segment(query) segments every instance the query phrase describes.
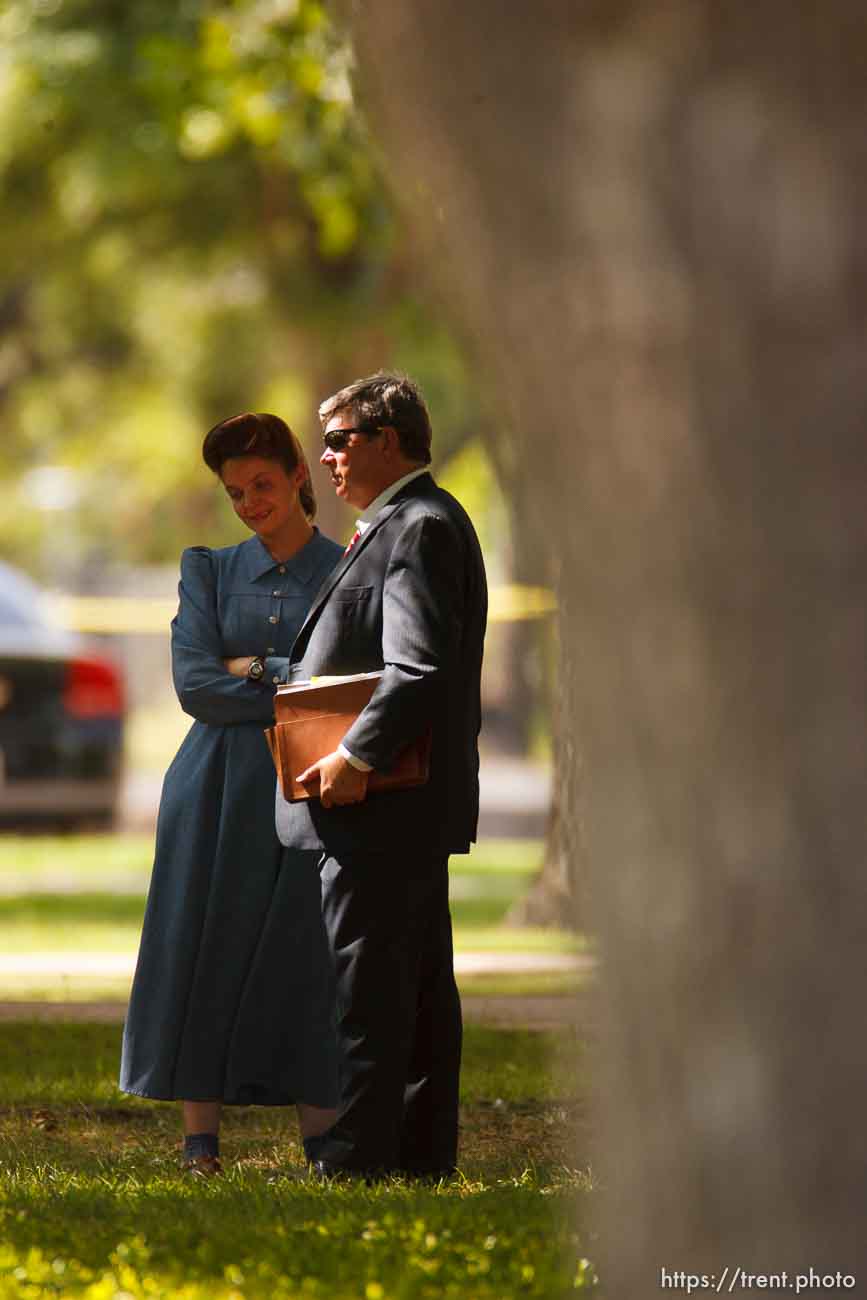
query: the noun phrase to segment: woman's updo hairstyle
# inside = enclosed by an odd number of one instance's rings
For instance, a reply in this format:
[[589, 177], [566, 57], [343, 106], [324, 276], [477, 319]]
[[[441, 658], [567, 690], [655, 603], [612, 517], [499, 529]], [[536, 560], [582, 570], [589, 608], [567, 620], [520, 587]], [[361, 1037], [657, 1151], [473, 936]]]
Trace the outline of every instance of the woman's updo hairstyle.
[[300, 503], [308, 519], [312, 520], [316, 514], [316, 503], [307, 460], [299, 441], [285, 422], [278, 416], [267, 413], [251, 413], [247, 412], [222, 421], [213, 427], [205, 436], [202, 451], [204, 462], [219, 477], [224, 463], [231, 458], [253, 456], [278, 461], [290, 476], [301, 464], [306, 475], [299, 492]]

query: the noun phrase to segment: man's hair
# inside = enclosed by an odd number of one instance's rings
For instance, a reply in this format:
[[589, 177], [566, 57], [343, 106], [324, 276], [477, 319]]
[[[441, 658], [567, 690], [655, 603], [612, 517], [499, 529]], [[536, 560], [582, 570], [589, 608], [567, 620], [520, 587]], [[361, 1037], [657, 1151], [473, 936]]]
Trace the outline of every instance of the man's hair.
[[402, 452], [407, 459], [427, 464], [431, 461], [430, 447], [432, 436], [429, 415], [423, 398], [417, 386], [406, 376], [378, 371], [375, 375], [355, 381], [320, 403], [319, 416], [322, 427], [337, 413], [351, 408], [355, 422], [365, 431], [372, 432], [384, 426], [391, 426], [396, 430]]
[[307, 475], [299, 490], [300, 503], [308, 519], [313, 520], [317, 508], [307, 460], [299, 441], [286, 423], [274, 414], [246, 412], [221, 421], [206, 434], [202, 449], [203, 458], [207, 466], [220, 477], [225, 461], [236, 457], [255, 456], [279, 462], [288, 475], [292, 475], [299, 465], [303, 465]]

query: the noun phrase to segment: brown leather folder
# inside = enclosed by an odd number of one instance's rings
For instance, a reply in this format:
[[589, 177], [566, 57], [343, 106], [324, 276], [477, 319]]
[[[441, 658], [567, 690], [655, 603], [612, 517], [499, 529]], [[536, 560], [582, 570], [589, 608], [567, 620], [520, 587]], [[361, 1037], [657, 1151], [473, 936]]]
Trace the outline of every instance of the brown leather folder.
[[[354, 721], [369, 701], [382, 673], [357, 674], [341, 679], [331, 678], [279, 688], [275, 697], [275, 724], [264, 733], [274, 761], [281, 790], [289, 803], [319, 796], [316, 787], [300, 785], [294, 778], [314, 762], [335, 750]], [[431, 735], [429, 730], [402, 750], [388, 771], [372, 770], [369, 777], [368, 792], [409, 788], [425, 784], [429, 775]]]

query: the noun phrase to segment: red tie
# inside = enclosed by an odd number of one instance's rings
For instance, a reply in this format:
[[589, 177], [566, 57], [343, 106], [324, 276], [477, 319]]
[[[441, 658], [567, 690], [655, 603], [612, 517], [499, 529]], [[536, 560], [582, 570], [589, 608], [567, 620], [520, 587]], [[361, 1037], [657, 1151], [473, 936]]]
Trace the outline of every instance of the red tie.
[[344, 555], [347, 555], [361, 536], [360, 530], [356, 529], [344, 551]]

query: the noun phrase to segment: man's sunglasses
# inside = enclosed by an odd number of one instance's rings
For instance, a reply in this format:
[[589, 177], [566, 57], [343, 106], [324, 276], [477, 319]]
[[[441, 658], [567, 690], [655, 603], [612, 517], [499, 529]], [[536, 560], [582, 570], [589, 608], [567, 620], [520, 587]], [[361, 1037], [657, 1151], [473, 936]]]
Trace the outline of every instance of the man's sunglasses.
[[353, 433], [361, 433], [368, 437], [372, 437], [381, 432], [380, 428], [372, 428], [357, 426], [353, 427], [333, 430], [323, 433], [323, 444], [327, 449], [337, 452], [346, 448]]

